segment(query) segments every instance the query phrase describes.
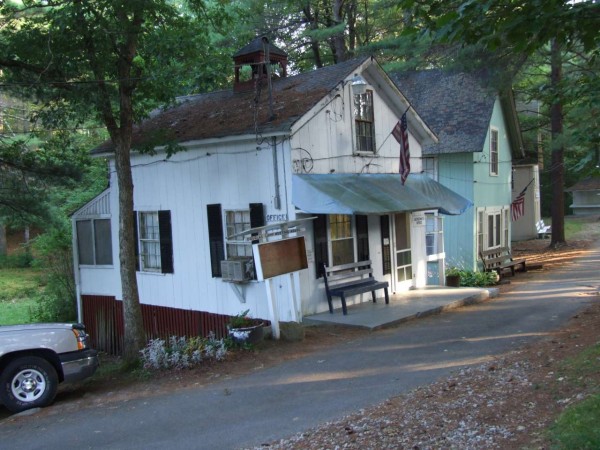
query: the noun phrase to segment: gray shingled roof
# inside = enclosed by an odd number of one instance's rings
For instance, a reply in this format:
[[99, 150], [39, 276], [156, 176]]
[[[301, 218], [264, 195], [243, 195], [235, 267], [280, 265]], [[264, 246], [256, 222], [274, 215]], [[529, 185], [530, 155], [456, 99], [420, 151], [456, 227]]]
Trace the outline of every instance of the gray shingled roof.
[[430, 154], [468, 152], [482, 152], [497, 93], [493, 90], [486, 88], [483, 79], [473, 74], [447, 72], [437, 69], [429, 70], [401, 72], [392, 72], [388, 74], [396, 85], [427, 124], [439, 138], [439, 143], [427, 145], [423, 148], [424, 154]]
[[[232, 89], [183, 97], [179, 98], [176, 105], [163, 111], [156, 111], [134, 129], [132, 147], [136, 148], [186, 142], [204, 139], [250, 134], [255, 133], [254, 112], [255, 90], [235, 93]], [[269, 121], [269, 105], [266, 81], [263, 86], [258, 107], [257, 123], [259, 132], [265, 134], [271, 132], [289, 131], [292, 125], [322, 99], [369, 57], [362, 57], [302, 74], [273, 80], [273, 110], [275, 118]], [[113, 147], [111, 142], [107, 141], [92, 151], [93, 155], [112, 151]]]
[[566, 192], [581, 191], [591, 191], [600, 190], [600, 177], [590, 177], [585, 179], [581, 180], [574, 185], [565, 190]]

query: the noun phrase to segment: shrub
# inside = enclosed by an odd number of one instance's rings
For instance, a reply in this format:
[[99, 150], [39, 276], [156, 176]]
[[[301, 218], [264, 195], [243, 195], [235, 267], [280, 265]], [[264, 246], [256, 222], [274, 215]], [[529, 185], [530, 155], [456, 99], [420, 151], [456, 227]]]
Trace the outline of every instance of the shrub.
[[495, 272], [482, 272], [467, 270], [459, 270], [460, 280], [460, 286], [465, 287], [481, 287], [490, 286], [496, 284], [497, 277]]
[[20, 250], [12, 254], [8, 255], [4, 255], [0, 256], [0, 268], [4, 269], [13, 268], [27, 268], [31, 267], [34, 259], [30, 251], [24, 249], [20, 249]]
[[167, 342], [162, 339], [158, 339], [150, 340], [146, 347], [140, 351], [143, 368], [152, 370], [171, 369], [180, 369], [189, 368], [198, 365], [203, 361], [213, 359], [219, 361], [224, 359], [227, 354], [227, 345], [225, 339], [217, 339], [212, 331], [207, 338], [199, 337], [193, 337], [188, 340], [184, 337], [171, 336]]
[[76, 320], [77, 316], [75, 287], [73, 273], [70, 226], [65, 222], [62, 227], [58, 226], [37, 237], [34, 244], [36, 252], [39, 256], [36, 262], [45, 271], [45, 287], [43, 293], [37, 298], [37, 307], [33, 312], [34, 320], [45, 322], [67, 322]]

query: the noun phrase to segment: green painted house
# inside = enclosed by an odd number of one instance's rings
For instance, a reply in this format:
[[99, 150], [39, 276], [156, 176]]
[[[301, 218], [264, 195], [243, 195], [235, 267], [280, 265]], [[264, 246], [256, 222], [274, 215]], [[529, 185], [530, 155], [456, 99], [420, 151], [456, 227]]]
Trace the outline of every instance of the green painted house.
[[[425, 70], [397, 73], [392, 73], [391, 77], [426, 123], [438, 135], [439, 142], [423, 146], [423, 171], [440, 183], [472, 201], [474, 206], [462, 215], [444, 218], [444, 243], [447, 266], [459, 266], [466, 269], [477, 269], [479, 251], [497, 247], [510, 246], [511, 236], [511, 203], [514, 197], [513, 161], [523, 158], [523, 145], [512, 90], [501, 91], [487, 86], [486, 77], [481, 74], [471, 74], [438, 70]], [[431, 279], [431, 284], [438, 283], [438, 279]]]

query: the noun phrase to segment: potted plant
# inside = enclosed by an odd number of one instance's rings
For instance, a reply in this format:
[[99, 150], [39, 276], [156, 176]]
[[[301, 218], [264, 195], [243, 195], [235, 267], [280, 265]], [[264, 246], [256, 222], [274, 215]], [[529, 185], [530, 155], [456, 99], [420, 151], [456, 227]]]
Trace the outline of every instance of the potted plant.
[[246, 310], [236, 315], [232, 316], [227, 327], [228, 327], [229, 335], [236, 344], [254, 344], [261, 341], [263, 338], [263, 326], [264, 324], [262, 320], [252, 318], [249, 314], [249, 310]]
[[460, 274], [461, 270], [458, 267], [452, 266], [446, 269], [446, 280], [445, 285], [449, 287], [460, 287], [460, 281], [461, 277]]

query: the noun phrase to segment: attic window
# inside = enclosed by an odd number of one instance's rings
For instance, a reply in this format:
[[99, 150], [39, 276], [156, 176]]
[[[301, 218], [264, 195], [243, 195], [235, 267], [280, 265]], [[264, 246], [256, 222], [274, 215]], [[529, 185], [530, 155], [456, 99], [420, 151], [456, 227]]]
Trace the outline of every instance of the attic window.
[[497, 129], [493, 128], [490, 128], [490, 175], [498, 175], [499, 169], [499, 149], [498, 138], [499, 134]]
[[373, 111], [373, 92], [369, 90], [362, 94], [358, 94], [354, 95], [354, 114], [355, 122], [356, 152], [367, 152], [374, 153], [376, 149], [375, 142], [374, 116]]

